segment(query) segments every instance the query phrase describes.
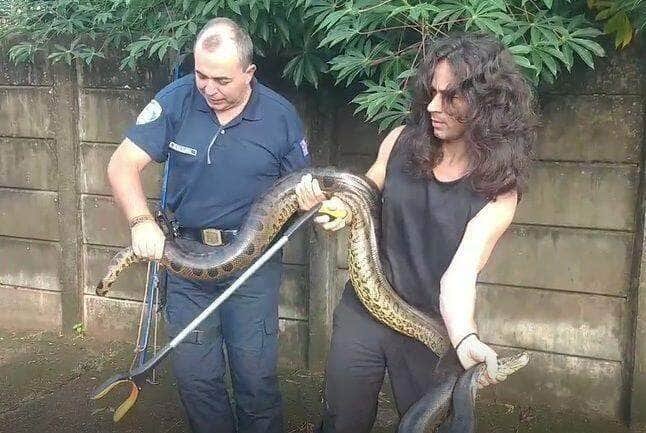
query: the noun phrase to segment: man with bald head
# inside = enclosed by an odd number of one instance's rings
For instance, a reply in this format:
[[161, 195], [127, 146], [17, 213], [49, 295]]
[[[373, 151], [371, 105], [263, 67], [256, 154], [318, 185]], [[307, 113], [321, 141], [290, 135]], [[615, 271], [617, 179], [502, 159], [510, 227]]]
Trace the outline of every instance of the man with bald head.
[[[252, 62], [253, 47], [249, 35], [233, 21], [218, 17], [208, 22], [198, 35], [194, 47], [195, 71], [163, 88], [143, 110], [112, 157], [108, 167], [108, 176], [116, 199], [129, 221], [133, 250], [137, 255], [158, 260], [163, 254], [164, 235], [148, 208], [140, 177], [142, 170], [152, 161], [169, 163], [167, 206], [179, 224], [179, 242], [194, 251], [231, 242], [254, 200], [266, 191], [280, 177], [310, 164], [302, 123], [294, 108], [287, 100], [254, 79], [256, 67]], [[282, 413], [276, 373], [278, 341], [278, 292], [281, 276], [280, 256], [276, 255], [175, 349], [172, 362], [181, 398], [192, 431], [196, 433], [261, 432], [282, 432]], [[167, 277], [167, 299], [165, 314], [169, 336], [175, 336], [216, 298], [234, 279], [218, 282], [191, 281], [169, 273]], [[233, 416], [224, 381], [226, 367], [224, 351], [225, 345], [235, 397], [236, 423]]]

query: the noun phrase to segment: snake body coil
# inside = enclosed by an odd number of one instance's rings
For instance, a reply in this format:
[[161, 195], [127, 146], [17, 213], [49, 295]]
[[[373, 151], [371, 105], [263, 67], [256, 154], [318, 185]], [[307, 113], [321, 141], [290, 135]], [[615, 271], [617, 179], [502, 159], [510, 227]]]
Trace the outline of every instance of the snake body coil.
[[[472, 432], [475, 424], [473, 403], [477, 378], [482, 372], [482, 364], [470, 370], [468, 379], [458, 381], [462, 373], [440, 317], [431, 317], [414, 308], [401, 299], [386, 279], [382, 270], [378, 247], [380, 220], [380, 193], [370, 180], [364, 177], [323, 168], [306, 170], [318, 179], [322, 189], [328, 196], [335, 195], [348, 204], [354, 215], [351, 223], [348, 257], [350, 278], [358, 297], [374, 318], [403, 334], [418, 339], [439, 356], [443, 357], [433, 376], [434, 387], [403, 416], [399, 433], [422, 433], [429, 427], [432, 431], [446, 420], [443, 431], [467, 433]], [[227, 245], [213, 248], [204, 253], [185, 251], [172, 238], [166, 241], [161, 264], [173, 272], [189, 279], [203, 280], [222, 279], [249, 266], [263, 253], [287, 221], [298, 209], [294, 188], [305, 172], [291, 174], [281, 179], [252, 206], [234, 241]], [[131, 248], [125, 248], [112, 259], [106, 276], [96, 288], [97, 295], [104, 296], [118, 276], [127, 266], [142, 260], [136, 257]], [[529, 361], [526, 354], [500, 360], [501, 368], [509, 375], [524, 366]], [[455, 415], [448, 420], [453, 393], [461, 401], [466, 401]], [[465, 418], [469, 421], [457, 423], [458, 427], [450, 427], [452, 420]], [[445, 360], [453, 357], [451, 362]]]

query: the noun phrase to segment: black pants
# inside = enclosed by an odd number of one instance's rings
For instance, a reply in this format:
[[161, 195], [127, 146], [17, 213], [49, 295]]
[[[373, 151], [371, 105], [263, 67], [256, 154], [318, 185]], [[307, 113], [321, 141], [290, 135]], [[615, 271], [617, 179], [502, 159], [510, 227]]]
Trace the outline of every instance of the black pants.
[[366, 433], [370, 431], [374, 422], [377, 410], [377, 398], [387, 368], [391, 383], [397, 409], [400, 416], [427, 391], [432, 373], [438, 361], [438, 357], [428, 348], [416, 340], [398, 333], [374, 320], [354, 296], [348, 296], [347, 292], [334, 312], [333, 333], [326, 371], [325, 404], [321, 429], [321, 433]]
[[[171, 357], [173, 370], [192, 433], [283, 433], [281, 398], [277, 375], [278, 345], [278, 291], [281, 279], [280, 257], [276, 257], [265, 264], [174, 350]], [[168, 278], [168, 292], [165, 312], [170, 338], [174, 337], [232, 283], [235, 277], [220, 282], [187, 280], [172, 274]], [[223, 349], [226, 346], [236, 405], [237, 429], [234, 429], [234, 419], [224, 381], [226, 367]]]

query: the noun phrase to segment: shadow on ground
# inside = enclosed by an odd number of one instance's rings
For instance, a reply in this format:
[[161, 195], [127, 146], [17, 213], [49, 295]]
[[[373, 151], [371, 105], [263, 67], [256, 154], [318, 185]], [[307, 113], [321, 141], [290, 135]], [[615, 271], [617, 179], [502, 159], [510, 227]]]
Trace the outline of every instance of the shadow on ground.
[[[69, 338], [46, 333], [15, 333], [1, 332], [0, 337], [0, 433], [60, 433], [65, 432], [86, 433], [188, 433], [172, 378], [164, 364], [159, 372], [158, 384], [147, 386], [140, 395], [136, 405], [120, 423], [114, 425], [112, 418], [115, 409], [127, 396], [129, 390], [124, 386], [97, 402], [89, 400], [89, 395], [93, 388], [115, 373], [127, 371], [132, 358], [131, 345], [120, 342], [104, 343], [88, 338]], [[613, 423], [581, 419], [565, 414], [545, 413], [525, 407], [483, 402], [480, 406], [479, 433], [544, 433], [629, 433], [628, 429]], [[318, 422], [321, 398], [322, 375], [300, 370], [282, 370], [280, 376], [283, 396], [286, 433], [313, 432]], [[394, 433], [397, 419], [390, 394], [383, 391], [380, 397], [380, 408], [372, 433]], [[643, 433], [644, 429], [632, 431]]]

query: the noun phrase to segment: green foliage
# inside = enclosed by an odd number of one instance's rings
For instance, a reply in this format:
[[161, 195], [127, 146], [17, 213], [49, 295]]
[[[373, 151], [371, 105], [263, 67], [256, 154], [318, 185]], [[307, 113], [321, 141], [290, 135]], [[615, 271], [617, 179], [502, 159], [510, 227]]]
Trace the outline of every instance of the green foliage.
[[382, 129], [399, 121], [406, 113], [409, 97], [407, 84], [424, 54], [425, 42], [455, 30], [492, 32], [509, 47], [519, 65], [534, 83], [554, 81], [565, 70], [569, 72], [576, 62], [582, 62], [594, 69], [595, 58], [606, 55], [597, 40], [603, 32], [597, 28], [593, 18], [604, 21], [606, 33], [615, 35], [616, 46], [622, 47], [629, 43], [635, 32], [645, 29], [646, 13], [644, 0], [571, 0], [14, 0], [8, 13], [0, 25], [0, 39], [16, 41], [9, 50], [9, 57], [16, 62], [30, 61], [41, 51], [53, 62], [80, 60], [88, 63], [112, 50], [123, 52], [121, 68], [133, 68], [142, 60], [152, 58], [169, 64], [179, 52], [190, 51], [196, 34], [207, 20], [215, 16], [231, 17], [248, 29], [253, 38], [257, 55], [281, 59], [284, 65], [283, 74], [298, 86], [306, 82], [318, 88], [320, 81], [331, 79], [344, 86], [363, 85], [354, 101], [369, 120], [377, 121]]
[[379, 121], [381, 127], [386, 127], [402, 118], [393, 114], [407, 106], [408, 95], [397, 91], [405, 88], [408, 80], [423, 56], [424, 42], [454, 30], [479, 31], [494, 33], [509, 47], [517, 62], [536, 84], [540, 81], [553, 82], [565, 68], [568, 72], [579, 58], [593, 69], [594, 57], [605, 56], [603, 48], [594, 40], [602, 33], [589, 22], [582, 9], [568, 3], [556, 5], [551, 0], [535, 1], [473, 0], [449, 0], [430, 2], [415, 0], [301, 0], [307, 18], [313, 17], [314, 33], [323, 35], [319, 47], [327, 48], [336, 54], [330, 61], [330, 71], [340, 83], [344, 80], [346, 85], [361, 79], [366, 89], [353, 100], [370, 120]]
[[74, 332], [76, 337], [84, 337], [85, 335], [86, 329], [84, 324], [82, 323], [77, 323], [73, 325], [72, 329]]
[[605, 21], [604, 32], [610, 35], [614, 34], [615, 47], [619, 49], [625, 48], [632, 40], [635, 33], [643, 32], [646, 28], [646, 1], [642, 0], [587, 0], [589, 8], [598, 12], [595, 18], [600, 21]]

